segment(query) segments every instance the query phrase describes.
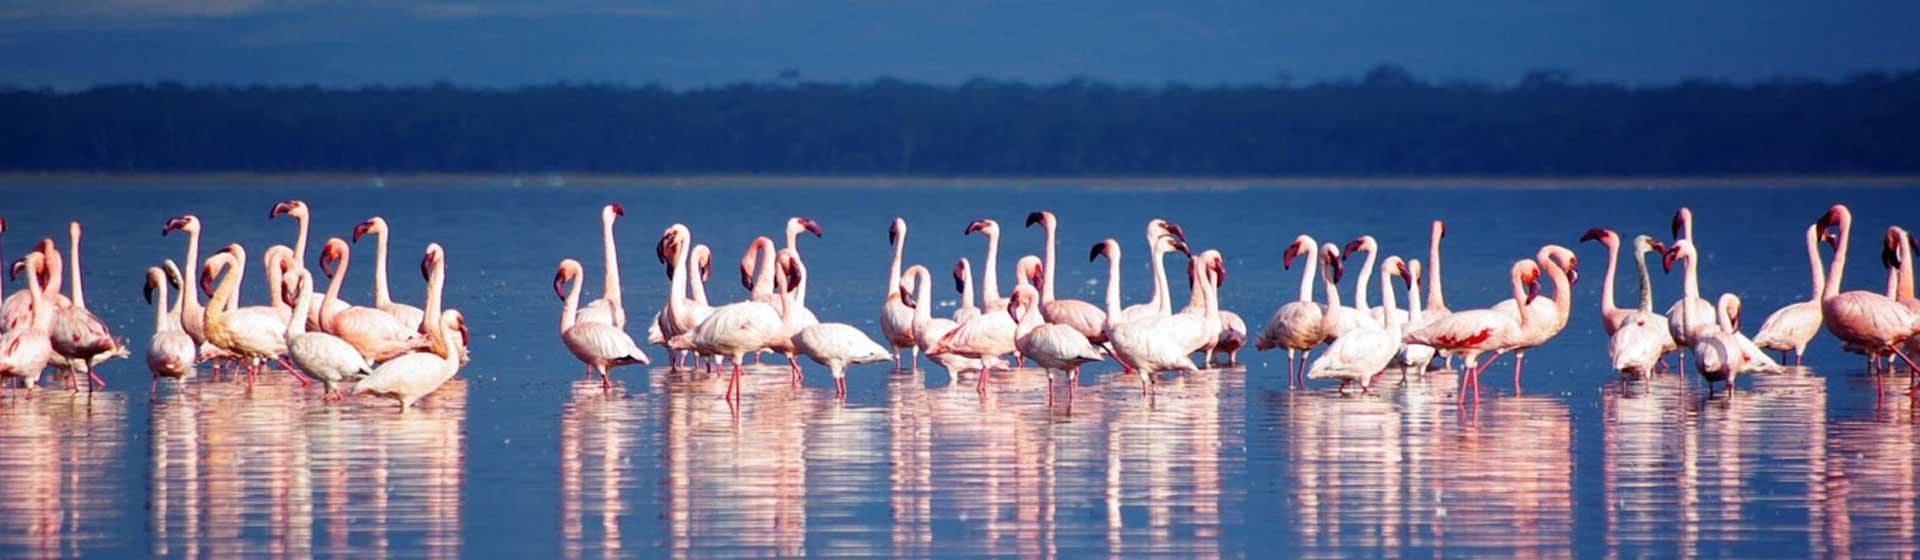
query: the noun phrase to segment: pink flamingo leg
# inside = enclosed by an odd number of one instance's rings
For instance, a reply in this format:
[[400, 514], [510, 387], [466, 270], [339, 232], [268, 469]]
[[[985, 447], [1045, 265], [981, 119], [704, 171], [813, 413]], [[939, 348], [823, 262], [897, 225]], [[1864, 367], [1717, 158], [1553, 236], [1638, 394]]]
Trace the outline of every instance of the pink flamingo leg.
[[984, 395], [986, 391], [988, 380], [990, 376], [990, 367], [983, 361], [977, 384], [977, 392]]

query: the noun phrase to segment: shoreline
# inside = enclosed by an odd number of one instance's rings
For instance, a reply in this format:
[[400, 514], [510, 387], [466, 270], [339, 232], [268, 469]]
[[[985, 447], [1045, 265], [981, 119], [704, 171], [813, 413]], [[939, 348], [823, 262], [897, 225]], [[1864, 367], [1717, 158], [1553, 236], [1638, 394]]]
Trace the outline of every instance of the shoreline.
[[784, 175], [717, 174], [713, 175], [475, 174], [408, 174], [386, 175], [338, 173], [287, 174], [211, 173], [162, 174], [30, 173], [0, 172], [0, 188], [30, 186], [122, 186], [139, 184], [161, 186], [350, 186], [377, 187], [465, 185], [485, 187], [551, 187], [583, 186], [684, 187], [1019, 187], [1163, 190], [1229, 190], [1271, 188], [1507, 188], [1536, 189], [1587, 188], [1646, 189], [1662, 187], [1894, 187], [1920, 186], [1920, 175], [1794, 175], [1534, 177], [1488, 176], [1381, 177], [1377, 176], [1187, 177], [1173, 176], [1075, 176]]

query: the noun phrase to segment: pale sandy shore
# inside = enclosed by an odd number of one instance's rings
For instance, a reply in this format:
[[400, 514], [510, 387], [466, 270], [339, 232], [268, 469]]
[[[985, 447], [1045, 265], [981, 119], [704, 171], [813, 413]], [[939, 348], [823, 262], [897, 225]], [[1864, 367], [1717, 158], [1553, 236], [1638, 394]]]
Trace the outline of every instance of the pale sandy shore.
[[527, 187], [604, 186], [667, 187], [806, 187], [813, 186], [908, 187], [1050, 187], [1155, 190], [1219, 190], [1273, 188], [1510, 188], [1528, 189], [1597, 188], [1642, 189], [1669, 187], [1920, 187], [1920, 175], [1816, 175], [1567, 177], [1447, 176], [1432, 177], [1314, 176], [1266, 177], [1141, 177], [897, 176], [854, 175], [840, 176], [794, 175], [584, 175], [562, 174], [510, 175], [419, 174], [397, 175], [347, 174], [272, 174], [216, 173], [166, 174], [0, 173], [0, 187], [45, 186], [114, 186], [137, 185], [174, 186], [447, 186]]

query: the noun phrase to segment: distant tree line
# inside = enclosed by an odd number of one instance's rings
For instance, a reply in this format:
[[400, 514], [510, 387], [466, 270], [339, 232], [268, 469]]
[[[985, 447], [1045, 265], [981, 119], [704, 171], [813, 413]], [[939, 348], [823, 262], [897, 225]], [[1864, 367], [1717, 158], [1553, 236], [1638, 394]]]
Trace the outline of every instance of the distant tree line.
[[79, 92], [0, 87], [0, 169], [12, 171], [147, 172], [759, 174], [1362, 176], [1464, 175], [1515, 176], [1920, 173], [1920, 72], [1862, 74], [1843, 81], [1688, 82], [1646, 87], [1575, 81], [1558, 72], [1532, 72], [1512, 86], [1424, 82], [1388, 64], [1353, 80], [1301, 85], [1131, 87], [1084, 80], [1045, 85], [978, 79], [947, 87], [885, 79], [857, 84], [742, 84], [680, 91], [659, 87], [566, 84], [508, 89], [480, 89], [445, 85], [348, 89], [280, 86], [192, 86], [170, 83], [99, 86]]

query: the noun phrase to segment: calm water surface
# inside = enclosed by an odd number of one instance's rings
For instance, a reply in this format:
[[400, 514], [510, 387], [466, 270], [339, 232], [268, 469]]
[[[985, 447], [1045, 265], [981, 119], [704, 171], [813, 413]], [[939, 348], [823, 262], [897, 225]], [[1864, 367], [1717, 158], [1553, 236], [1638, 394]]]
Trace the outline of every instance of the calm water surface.
[[[1809, 291], [1800, 234], [1832, 202], [1852, 204], [1858, 220], [1848, 288], [1880, 288], [1877, 233], [1920, 210], [1911, 190], [1779, 187], [1642, 190], [1387, 189], [1122, 190], [990, 188], [736, 188], [237, 186], [76, 186], [3, 188], [7, 257], [81, 219], [89, 305], [133, 346], [136, 359], [105, 366], [106, 392], [50, 390], [0, 403], [0, 556], [495, 556], [593, 558], [672, 551], [689, 556], [1170, 555], [1206, 557], [1488, 554], [1539, 556], [1912, 556], [1920, 536], [1920, 438], [1902, 374], [1882, 394], [1856, 358], [1822, 335], [1803, 370], [1741, 378], [1738, 396], [1707, 398], [1697, 377], [1669, 375], [1624, 382], [1608, 371], [1596, 310], [1605, 252], [1575, 241], [1590, 226], [1664, 236], [1676, 206], [1696, 209], [1704, 291], [1744, 296], [1750, 325]], [[598, 206], [615, 200], [629, 211], [617, 227], [630, 314], [650, 316], [668, 288], [650, 249], [664, 227], [679, 220], [715, 249], [714, 301], [741, 299], [732, 264], [753, 235], [777, 236], [786, 216], [807, 215], [822, 223], [826, 237], [800, 241], [813, 273], [810, 303], [822, 320], [854, 323], [877, 338], [892, 216], [908, 219], [907, 260], [944, 272], [959, 255], [981, 261], [985, 241], [960, 232], [975, 217], [1003, 223], [1003, 274], [1019, 255], [1041, 251], [1041, 232], [1019, 227], [1028, 211], [1049, 208], [1061, 216], [1060, 289], [1083, 300], [1100, 298], [1106, 266], [1078, 258], [1106, 235], [1124, 242], [1127, 302], [1145, 300], [1149, 286], [1141, 224], [1157, 215], [1184, 224], [1195, 249], [1220, 248], [1230, 261], [1222, 302], [1257, 326], [1295, 291], [1298, 271], [1282, 271], [1279, 253], [1298, 232], [1339, 243], [1370, 232], [1387, 252], [1425, 259], [1426, 221], [1447, 218], [1447, 296], [1455, 309], [1488, 306], [1505, 292], [1505, 265], [1552, 241], [1582, 253], [1574, 317], [1558, 340], [1532, 353], [1523, 388], [1489, 374], [1480, 400], [1458, 405], [1451, 372], [1392, 377], [1371, 396], [1341, 396], [1329, 386], [1288, 389], [1282, 355], [1242, 352], [1243, 366], [1169, 379], [1149, 401], [1108, 366], [1092, 368], [1084, 384], [1049, 410], [1037, 369], [999, 376], [986, 399], [937, 369], [854, 368], [843, 403], [820, 367], [796, 390], [774, 369], [749, 367], [745, 403], [735, 415], [721, 399], [725, 378], [657, 369], [621, 369], [606, 393], [559, 344], [551, 272], [562, 256], [588, 262], [588, 294], [598, 294]], [[149, 395], [141, 361], [152, 318], [139, 294], [146, 266], [184, 256], [184, 238], [157, 234], [168, 216], [195, 212], [205, 223], [205, 245], [292, 243], [294, 223], [264, 217], [275, 200], [301, 197], [313, 206], [313, 247], [377, 213], [391, 221], [395, 298], [421, 303], [414, 263], [429, 240], [448, 247], [448, 305], [465, 311], [474, 334], [471, 366], [413, 412], [365, 399], [332, 406], [276, 375], [253, 387], [202, 378]], [[370, 302], [371, 244], [358, 245], [346, 292], [354, 302]], [[1679, 274], [1655, 278], [1660, 306], [1678, 296]], [[1620, 280], [1623, 304], [1633, 299], [1631, 268]], [[940, 274], [940, 314], [955, 297]], [[242, 290], [249, 305], [263, 300], [256, 282]]]

